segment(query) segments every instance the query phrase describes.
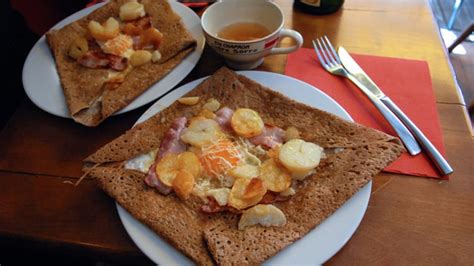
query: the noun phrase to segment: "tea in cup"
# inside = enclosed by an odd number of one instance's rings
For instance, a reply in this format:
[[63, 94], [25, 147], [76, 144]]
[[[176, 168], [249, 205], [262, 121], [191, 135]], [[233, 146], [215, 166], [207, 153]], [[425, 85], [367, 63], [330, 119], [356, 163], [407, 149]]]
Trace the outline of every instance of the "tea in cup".
[[[218, 2], [210, 6], [204, 13], [201, 20], [201, 25], [205, 34], [207, 43], [211, 47], [219, 54], [223, 56], [228, 66], [235, 69], [252, 69], [257, 67], [263, 63], [264, 57], [270, 54], [280, 54], [293, 52], [302, 46], [303, 40], [301, 34], [296, 31], [283, 28], [284, 22], [283, 13], [277, 5], [271, 2], [264, 0], [225, 0], [227, 1]], [[297, 43], [293, 47], [279, 48], [274, 47], [281, 38], [290, 37]]]

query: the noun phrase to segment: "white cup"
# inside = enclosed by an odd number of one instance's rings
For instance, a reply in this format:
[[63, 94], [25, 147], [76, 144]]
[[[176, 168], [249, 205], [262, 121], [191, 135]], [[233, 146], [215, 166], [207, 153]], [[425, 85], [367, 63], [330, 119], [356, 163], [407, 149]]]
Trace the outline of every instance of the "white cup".
[[[264, 57], [270, 54], [283, 54], [293, 52], [302, 46], [303, 42], [303, 37], [296, 31], [283, 28], [284, 22], [283, 14], [279, 7], [275, 4], [266, 0], [227, 0], [220, 2], [214, 3], [203, 14], [201, 20], [201, 25], [205, 34], [207, 43], [211, 47], [219, 54], [224, 57], [227, 65], [235, 69], [252, 69], [257, 67], [263, 63]], [[228, 40], [218, 37], [217, 33], [226, 26], [240, 22], [258, 23], [266, 27], [271, 33], [268, 35], [258, 39], [247, 41], [242, 41]], [[291, 37], [297, 44], [287, 48], [274, 48], [278, 41], [285, 37]]]

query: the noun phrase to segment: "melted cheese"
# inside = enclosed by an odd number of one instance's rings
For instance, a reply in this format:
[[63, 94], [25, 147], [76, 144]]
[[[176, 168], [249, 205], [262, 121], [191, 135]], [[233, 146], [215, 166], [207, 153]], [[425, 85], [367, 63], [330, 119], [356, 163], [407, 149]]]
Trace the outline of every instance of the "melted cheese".
[[144, 173], [147, 173], [150, 167], [154, 162], [157, 154], [157, 150], [154, 150], [148, 153], [139, 155], [127, 161], [126, 162], [124, 166], [125, 169], [130, 169], [137, 170]]
[[291, 196], [295, 194], [296, 192], [296, 190], [292, 187], [290, 187], [285, 190], [281, 192], [280, 191], [280, 195], [285, 197], [287, 196]]
[[121, 71], [117, 71], [110, 69], [108, 71], [108, 75], [105, 82], [115, 82], [122, 83], [126, 76], [132, 69], [133, 67], [129, 64], [127, 68], [125, 70]]
[[228, 188], [221, 188], [217, 189], [210, 189], [205, 192], [205, 195], [213, 197], [215, 199], [219, 206], [223, 206], [227, 205], [229, 196], [231, 190]]
[[[242, 154], [239, 148], [235, 149], [233, 144], [227, 141], [215, 140], [217, 141], [212, 141], [212, 144], [201, 147], [201, 162], [210, 174], [220, 180], [223, 186], [232, 186], [233, 180], [228, 179], [227, 172], [243, 159]], [[229, 185], [229, 181], [231, 182]]]
[[248, 139], [240, 137], [239, 136], [236, 140], [237, 145], [238, 143], [238, 148], [241, 152], [243, 155], [243, 160], [246, 164], [258, 166], [261, 166], [262, 162], [261, 161], [257, 156], [262, 156], [266, 154], [266, 152], [261, 146], [257, 146], [251, 143]]
[[154, 52], [153, 50], [152, 57], [152, 62], [155, 63], [159, 61], [160, 59], [161, 61], [162, 55], [159, 51], [160, 50], [155, 50]]
[[121, 55], [124, 57], [128, 59], [130, 59], [130, 58], [135, 51], [132, 49], [128, 49]]
[[213, 189], [213, 185], [211, 184], [210, 179], [206, 178], [201, 178], [197, 180], [196, 180], [195, 184], [193, 188], [192, 194], [199, 197], [204, 203], [208, 203], [207, 195], [207, 191]]

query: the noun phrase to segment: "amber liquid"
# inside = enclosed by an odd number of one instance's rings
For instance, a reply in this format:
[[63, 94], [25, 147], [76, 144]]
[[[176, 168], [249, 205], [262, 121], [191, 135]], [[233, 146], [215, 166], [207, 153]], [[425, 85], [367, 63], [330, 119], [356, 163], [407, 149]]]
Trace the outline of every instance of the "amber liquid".
[[237, 41], [249, 41], [259, 39], [264, 37], [272, 33], [266, 27], [258, 23], [244, 22], [237, 23], [231, 24], [221, 29], [217, 34], [218, 37], [223, 39]]

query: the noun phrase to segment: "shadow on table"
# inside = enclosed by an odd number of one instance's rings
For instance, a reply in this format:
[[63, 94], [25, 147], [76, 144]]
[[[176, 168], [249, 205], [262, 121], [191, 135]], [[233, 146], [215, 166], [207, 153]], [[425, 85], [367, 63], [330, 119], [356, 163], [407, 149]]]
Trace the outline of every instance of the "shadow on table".
[[28, 28], [23, 17], [10, 6], [10, 1], [1, 1], [2, 19], [7, 21], [1, 24], [7, 26], [2, 30], [3, 36], [7, 36], [2, 40], [6, 42], [5, 48], [7, 59], [3, 61], [5, 65], [2, 69], [7, 72], [3, 75], [6, 79], [1, 89], [0, 100], [0, 129], [2, 129], [20, 102], [25, 96], [24, 90], [22, 84], [22, 70], [23, 64], [30, 49], [39, 37]]

